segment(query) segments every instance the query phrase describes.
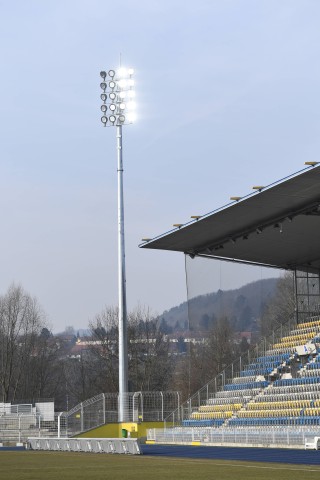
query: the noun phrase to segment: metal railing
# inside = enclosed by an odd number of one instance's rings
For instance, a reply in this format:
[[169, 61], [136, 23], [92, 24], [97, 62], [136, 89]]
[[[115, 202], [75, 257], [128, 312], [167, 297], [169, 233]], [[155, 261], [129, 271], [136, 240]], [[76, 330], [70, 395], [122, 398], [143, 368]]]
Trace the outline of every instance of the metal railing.
[[47, 437], [51, 436], [56, 437], [67, 437], [67, 430], [65, 422], [65, 419], [61, 413], [56, 413], [52, 421], [43, 420], [42, 415], [36, 414], [9, 414], [0, 416], [0, 443], [21, 443], [26, 442], [28, 437], [34, 436], [41, 437]]
[[147, 440], [151, 440], [157, 443], [165, 443], [169, 444], [198, 442], [201, 444], [212, 444], [258, 446], [262, 446], [266, 447], [273, 446], [304, 447], [306, 440], [312, 437], [320, 436], [320, 427], [292, 428], [281, 427], [256, 428], [247, 429], [243, 428], [234, 429], [230, 428], [195, 428], [178, 427], [170, 429], [148, 429]]

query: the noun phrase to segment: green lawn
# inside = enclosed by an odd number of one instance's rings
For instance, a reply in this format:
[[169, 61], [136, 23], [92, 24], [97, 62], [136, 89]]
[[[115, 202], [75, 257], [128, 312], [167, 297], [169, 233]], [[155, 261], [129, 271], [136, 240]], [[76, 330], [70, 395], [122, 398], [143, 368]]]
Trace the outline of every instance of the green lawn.
[[131, 480], [139, 479], [162, 480], [170, 479], [179, 480], [228, 480], [300, 480], [304, 478], [311, 480], [320, 480], [320, 467], [297, 465], [254, 463], [233, 461], [211, 460], [142, 456], [133, 456], [104, 454], [49, 452], [16, 452], [0, 452], [0, 480], [57, 480]]

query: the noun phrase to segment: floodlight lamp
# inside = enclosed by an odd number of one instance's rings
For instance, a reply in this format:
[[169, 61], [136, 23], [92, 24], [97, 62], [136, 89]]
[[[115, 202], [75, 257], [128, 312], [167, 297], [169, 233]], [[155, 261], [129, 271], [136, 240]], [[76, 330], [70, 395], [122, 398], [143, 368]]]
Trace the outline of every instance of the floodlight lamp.
[[134, 69], [133, 68], [129, 68], [128, 71], [128, 73], [130, 76], [134, 74]]
[[102, 116], [101, 119], [102, 123], [105, 124], [107, 123], [108, 119], [106, 116]]
[[110, 108], [110, 110], [114, 112], [116, 109], [116, 105], [115, 104], [111, 104], [109, 108]]
[[116, 87], [116, 83], [114, 81], [110, 81], [109, 83], [109, 87], [112, 89], [114, 89]]
[[124, 91], [122, 91], [119, 93], [119, 97], [122, 99], [124, 99], [126, 96], [126, 92]]
[[106, 112], [107, 110], [107, 105], [101, 105], [101, 110], [102, 112]]
[[103, 93], [100, 95], [101, 100], [105, 102], [107, 99], [107, 94]]
[[116, 99], [116, 94], [113, 92], [112, 91], [109, 95], [109, 97], [112, 101]]
[[100, 83], [101, 90], [102, 89], [105, 93], [106, 87], [107, 89], [107, 84], [104, 82]]
[[133, 110], [136, 108], [136, 103], [132, 101], [130, 101], [129, 103], [128, 101], [127, 107], [128, 105], [128, 109]]
[[125, 116], [124, 115], [120, 115], [119, 118], [120, 123], [124, 123], [125, 121]]
[[128, 85], [130, 86], [134, 86], [134, 80], [130, 78], [128, 81]]
[[125, 110], [126, 106], [125, 103], [120, 103], [119, 107], [121, 111], [122, 110]]
[[128, 97], [130, 98], [134, 98], [135, 96], [135, 91], [131, 90], [129, 90], [128, 93]]
[[109, 118], [109, 119], [111, 123], [115, 123], [116, 121], [116, 116], [115, 115], [111, 115]]
[[104, 71], [102, 71], [101, 70], [100, 75], [103, 79], [104, 81], [105, 79], [107, 75], [108, 74]]
[[109, 70], [109, 72], [108, 73], [111, 78], [113, 78], [115, 75], [115, 71], [113, 70]]

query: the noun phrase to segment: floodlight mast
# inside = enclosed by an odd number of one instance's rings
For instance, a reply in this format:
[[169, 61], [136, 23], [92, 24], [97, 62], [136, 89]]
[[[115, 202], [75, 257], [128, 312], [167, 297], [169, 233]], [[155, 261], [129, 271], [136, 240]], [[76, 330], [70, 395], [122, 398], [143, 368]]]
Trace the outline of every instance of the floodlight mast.
[[[100, 85], [103, 91], [101, 98], [104, 102], [101, 108], [103, 115], [101, 119], [104, 126], [116, 126], [117, 150], [118, 204], [118, 297], [119, 355], [119, 401], [118, 422], [128, 421], [128, 408], [126, 408], [128, 387], [128, 357], [127, 334], [127, 316], [126, 293], [125, 250], [124, 213], [123, 172], [122, 125], [133, 122], [133, 115], [126, 111], [132, 107], [132, 99], [134, 96], [133, 86], [134, 82], [132, 78], [133, 73], [133, 69], [127, 69], [122, 68], [118, 71], [112, 70], [99, 72], [104, 81]], [[130, 101], [131, 105], [124, 103], [127, 97]], [[107, 114], [109, 109], [111, 114], [108, 118]]]

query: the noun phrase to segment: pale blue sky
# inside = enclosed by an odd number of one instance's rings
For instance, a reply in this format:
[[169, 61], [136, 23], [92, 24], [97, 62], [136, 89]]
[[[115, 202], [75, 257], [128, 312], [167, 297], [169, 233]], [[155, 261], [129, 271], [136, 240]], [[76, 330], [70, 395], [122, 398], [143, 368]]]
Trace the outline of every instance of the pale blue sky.
[[121, 51], [124, 63], [136, 69], [138, 122], [124, 130], [125, 203], [128, 305], [130, 309], [139, 303], [158, 313], [185, 300], [184, 259], [182, 254], [140, 250], [137, 246], [142, 238], [161, 234], [177, 222], [185, 223], [192, 214], [203, 214], [227, 203], [230, 195], [245, 195], [256, 183], [267, 184], [300, 169], [306, 160], [319, 160], [320, 86], [320, 3], [316, 0], [198, 0], [143, 0], [114, 2], [98, 0], [14, 0], [0, 2], [0, 115], [1, 143], [0, 200], [1, 204], [0, 293], [14, 280], [39, 299], [55, 331], [70, 325], [86, 327], [90, 319], [105, 306], [117, 303], [117, 198], [115, 130], [102, 128], [100, 121], [100, 70], [117, 66]]

